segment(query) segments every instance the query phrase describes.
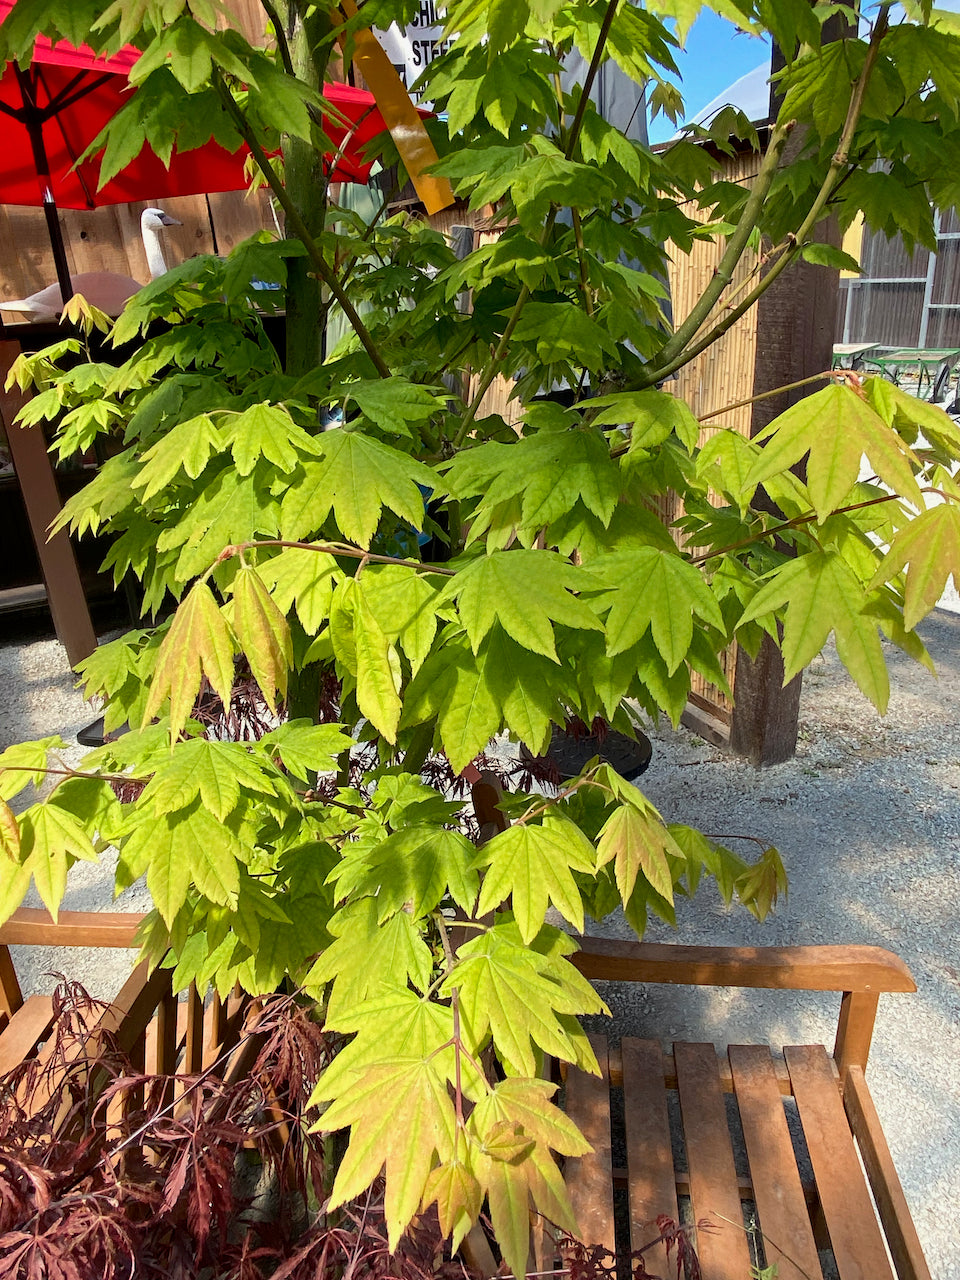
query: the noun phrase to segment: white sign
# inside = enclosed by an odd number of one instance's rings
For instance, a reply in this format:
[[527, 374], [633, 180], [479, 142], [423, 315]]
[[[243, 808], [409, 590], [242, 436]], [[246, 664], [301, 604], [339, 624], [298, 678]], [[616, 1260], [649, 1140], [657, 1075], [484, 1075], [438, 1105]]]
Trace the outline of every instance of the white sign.
[[446, 52], [450, 42], [443, 40], [442, 5], [438, 6], [433, 0], [422, 0], [419, 12], [404, 29], [394, 23], [385, 31], [376, 31], [377, 35], [390, 60], [396, 68], [405, 87], [409, 88], [433, 59]]

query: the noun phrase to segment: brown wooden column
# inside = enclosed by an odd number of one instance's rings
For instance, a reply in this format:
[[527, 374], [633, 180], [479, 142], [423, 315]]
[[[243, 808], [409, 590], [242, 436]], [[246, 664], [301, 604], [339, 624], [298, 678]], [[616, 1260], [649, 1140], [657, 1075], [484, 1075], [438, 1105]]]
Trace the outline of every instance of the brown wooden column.
[[[800, 261], [788, 268], [758, 300], [754, 396], [831, 369], [839, 295], [839, 271]], [[759, 766], [779, 763], [795, 755], [802, 672], [783, 688], [784, 669], [779, 649], [766, 635], [754, 662], [742, 650], [738, 652], [734, 688], [735, 705], [730, 734], [730, 747]], [[822, 388], [822, 384], [814, 384], [764, 400], [753, 406], [750, 429], [751, 438], [797, 401]], [[842, 15], [834, 15], [823, 27], [824, 44], [856, 33]], [[804, 146], [804, 131], [795, 129], [784, 151], [781, 167], [788, 167]], [[816, 239], [839, 247], [841, 238], [834, 219], [825, 219], [817, 228]], [[779, 109], [778, 82], [771, 83], [770, 118], [775, 119]], [[784, 66], [783, 53], [775, 43], [772, 50], [772, 74]], [[760, 505], [766, 496], [759, 491], [755, 501]]]
[[40, 427], [21, 429], [14, 420], [28, 398], [17, 389], [3, 390], [9, 370], [20, 353], [20, 343], [3, 339], [0, 343], [0, 417], [26, 508], [43, 575], [50, 610], [58, 639], [65, 649], [72, 667], [96, 649], [97, 641], [72, 547], [65, 530], [48, 540], [47, 530], [62, 508], [46, 443]]

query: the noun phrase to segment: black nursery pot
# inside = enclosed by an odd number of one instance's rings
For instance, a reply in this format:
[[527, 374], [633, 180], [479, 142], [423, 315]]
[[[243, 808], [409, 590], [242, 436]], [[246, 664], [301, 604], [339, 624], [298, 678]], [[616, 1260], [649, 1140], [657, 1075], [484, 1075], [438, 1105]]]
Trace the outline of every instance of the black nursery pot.
[[[546, 756], [555, 764], [562, 779], [571, 779], [579, 775], [586, 764], [595, 757], [608, 764], [626, 780], [633, 781], [640, 777], [651, 763], [652, 743], [639, 729], [635, 739], [611, 728], [601, 734], [587, 733], [578, 734], [555, 727]], [[523, 746], [520, 751], [530, 759], [530, 753]]]

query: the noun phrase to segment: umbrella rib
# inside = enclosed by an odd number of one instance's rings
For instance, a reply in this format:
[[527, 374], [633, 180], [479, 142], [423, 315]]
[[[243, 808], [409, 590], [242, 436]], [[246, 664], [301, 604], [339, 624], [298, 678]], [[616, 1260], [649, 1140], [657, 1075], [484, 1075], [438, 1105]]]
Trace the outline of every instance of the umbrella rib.
[[58, 129], [65, 148], [73, 163], [72, 167], [85, 198], [88, 208], [93, 209], [95, 205], [95, 200], [88, 183], [79, 166], [79, 157], [66, 132], [64, 122], [64, 114], [69, 106], [86, 96], [111, 79], [110, 73], [104, 73], [91, 82], [83, 84], [85, 73], [81, 72], [70, 80], [57, 96], [51, 96], [41, 70], [38, 74], [48, 95], [48, 105], [46, 109], [45, 120], [53, 119]]
[[76, 102], [89, 95], [102, 85], [109, 82], [114, 78], [112, 73], [104, 73], [92, 81], [74, 89], [76, 85], [83, 81], [85, 73], [79, 73], [55, 97], [50, 99], [47, 106], [42, 109], [47, 117], [58, 115]]

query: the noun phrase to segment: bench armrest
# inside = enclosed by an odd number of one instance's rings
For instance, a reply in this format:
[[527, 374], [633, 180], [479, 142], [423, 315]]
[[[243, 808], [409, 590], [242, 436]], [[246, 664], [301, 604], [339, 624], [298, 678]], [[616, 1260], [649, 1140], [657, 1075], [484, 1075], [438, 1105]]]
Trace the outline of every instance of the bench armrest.
[[134, 948], [137, 928], [145, 917], [142, 913], [61, 912], [56, 923], [45, 909], [19, 908], [0, 929], [0, 945], [73, 946], [96, 948]]
[[851, 992], [914, 992], [917, 987], [905, 963], [893, 953], [873, 946], [715, 947], [631, 942], [586, 936], [579, 940], [581, 949], [569, 959], [588, 979], [705, 986]]

